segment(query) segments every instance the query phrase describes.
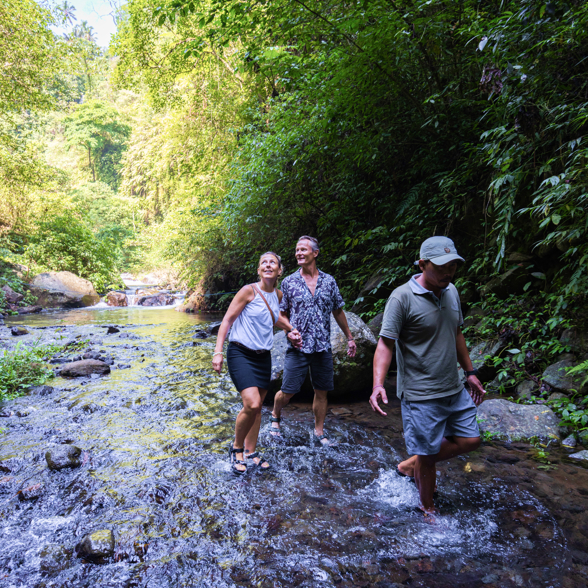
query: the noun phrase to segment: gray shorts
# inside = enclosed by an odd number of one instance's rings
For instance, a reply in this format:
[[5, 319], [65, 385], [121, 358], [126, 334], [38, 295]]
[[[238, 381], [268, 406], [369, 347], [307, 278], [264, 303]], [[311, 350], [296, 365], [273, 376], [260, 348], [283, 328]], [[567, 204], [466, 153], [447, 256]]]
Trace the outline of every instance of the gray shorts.
[[283, 381], [281, 391], [286, 394], [294, 394], [300, 391], [309, 370], [313, 389], [318, 390], [330, 391], [334, 389], [334, 381], [332, 351], [325, 351], [310, 353], [304, 353], [295, 349], [289, 348], [286, 352], [284, 363], [284, 368]]
[[435, 455], [439, 453], [443, 437], [453, 436], [469, 438], [474, 438], [480, 436], [477, 420], [477, 409], [468, 391], [464, 388], [461, 392], [449, 396], [420, 401], [408, 401], [402, 399], [401, 406], [405, 440], [407, 450], [410, 454], [423, 455]]

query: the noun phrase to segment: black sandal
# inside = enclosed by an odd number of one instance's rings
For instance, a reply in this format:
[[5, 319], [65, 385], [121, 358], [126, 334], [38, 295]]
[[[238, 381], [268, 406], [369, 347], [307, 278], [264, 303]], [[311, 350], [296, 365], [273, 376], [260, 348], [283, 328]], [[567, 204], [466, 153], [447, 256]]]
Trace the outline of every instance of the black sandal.
[[[253, 461], [253, 465], [261, 471], [266, 471], [271, 469], [271, 464], [257, 451], [249, 453], [249, 452], [244, 454], [245, 458], [255, 460], [256, 458], [260, 460], [257, 462]], [[266, 468], [262, 466], [263, 463], [267, 464]]]
[[[318, 442], [319, 446], [324, 447], [329, 447], [333, 445], [325, 434], [317, 435], [315, 431], [312, 431], [312, 435], [315, 442]], [[324, 444], [323, 441], [327, 441]]]
[[[275, 428], [270, 425], [270, 434], [275, 437], [282, 437], [280, 428]], [[281, 417], [275, 417], [272, 415], [270, 415], [270, 423], [274, 423], [274, 422], [279, 424], [281, 421]]]
[[[245, 461], [236, 459], [235, 454], [244, 452], [244, 448], [234, 448], [232, 441], [228, 448], [231, 467], [234, 474], [241, 475], [245, 474], [247, 471], [247, 465]], [[239, 465], [244, 465], [246, 469], [242, 470], [237, 467]]]

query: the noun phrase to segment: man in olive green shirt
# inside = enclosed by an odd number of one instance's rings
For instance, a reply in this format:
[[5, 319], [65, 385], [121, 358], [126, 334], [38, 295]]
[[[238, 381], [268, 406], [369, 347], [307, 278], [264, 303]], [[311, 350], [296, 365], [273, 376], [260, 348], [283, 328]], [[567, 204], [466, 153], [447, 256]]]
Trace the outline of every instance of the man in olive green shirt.
[[[422, 510], [428, 515], [436, 512], [433, 501], [436, 477], [435, 464], [475, 449], [480, 445], [480, 439], [476, 416], [476, 406], [481, 403], [485, 392], [473, 368], [461, 329], [463, 320], [458, 292], [451, 282], [461, 258], [458, 254], [452, 241], [445, 237], [433, 237], [422, 243], [418, 264], [422, 273], [412, 277], [410, 281], [393, 291], [387, 303], [374, 362], [374, 385], [370, 403], [373, 409], [384, 415], [379, 405], [380, 400], [387, 405], [387, 397], [383, 383], [396, 348], [398, 369], [397, 394], [401, 400], [404, 431], [407, 448], [413, 456], [399, 464], [397, 470], [400, 475], [414, 477], [420, 496]], [[458, 361], [466, 373], [470, 392], [465, 389], [458, 376]]]

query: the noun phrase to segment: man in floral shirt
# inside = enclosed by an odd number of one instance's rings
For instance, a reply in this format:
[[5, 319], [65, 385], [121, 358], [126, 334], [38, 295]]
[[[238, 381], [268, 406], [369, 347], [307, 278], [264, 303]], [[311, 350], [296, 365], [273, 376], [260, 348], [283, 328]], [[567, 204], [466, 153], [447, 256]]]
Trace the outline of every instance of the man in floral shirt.
[[[343, 310], [344, 303], [335, 280], [329, 275], [317, 269], [316, 260], [319, 253], [318, 241], [314, 237], [302, 236], [297, 243], [295, 255], [300, 269], [284, 279], [281, 285], [283, 295], [280, 307], [281, 314], [289, 318], [291, 325], [302, 335], [302, 347], [295, 348], [289, 340], [285, 359], [282, 389], [276, 395], [271, 419], [273, 435], [280, 436], [281, 411], [289, 402], [295, 393], [299, 392], [309, 370], [315, 395], [313, 405], [315, 420], [314, 436], [321, 445], [330, 445], [329, 441], [324, 432], [323, 428], [328, 406], [327, 393], [334, 388], [333, 379], [333, 363], [330, 340], [330, 315], [332, 314], [348, 340], [348, 356], [355, 357], [356, 347]], [[292, 336], [288, 332], [288, 339]]]

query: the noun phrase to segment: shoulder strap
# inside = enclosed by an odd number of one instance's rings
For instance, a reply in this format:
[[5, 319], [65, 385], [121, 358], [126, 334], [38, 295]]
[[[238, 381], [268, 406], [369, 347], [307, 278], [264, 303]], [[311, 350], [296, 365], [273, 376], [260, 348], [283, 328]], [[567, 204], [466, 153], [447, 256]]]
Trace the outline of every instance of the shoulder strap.
[[265, 303], [271, 315], [273, 324], [275, 325], [277, 321], [276, 322], [275, 316], [265, 297], [264, 297], [262, 293], [255, 284], [252, 284], [252, 288], [259, 294]]

